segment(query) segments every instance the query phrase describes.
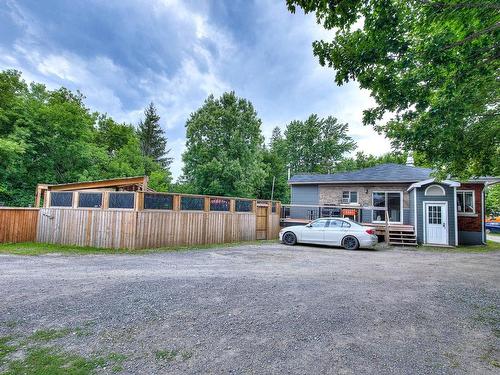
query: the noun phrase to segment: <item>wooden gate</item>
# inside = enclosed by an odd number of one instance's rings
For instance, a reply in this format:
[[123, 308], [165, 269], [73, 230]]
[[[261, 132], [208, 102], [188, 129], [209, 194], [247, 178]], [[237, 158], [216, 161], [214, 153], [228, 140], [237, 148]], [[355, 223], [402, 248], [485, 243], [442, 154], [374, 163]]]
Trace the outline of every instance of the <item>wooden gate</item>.
[[268, 205], [266, 204], [258, 204], [257, 206], [256, 217], [256, 239], [259, 240], [263, 240], [267, 239], [268, 219]]

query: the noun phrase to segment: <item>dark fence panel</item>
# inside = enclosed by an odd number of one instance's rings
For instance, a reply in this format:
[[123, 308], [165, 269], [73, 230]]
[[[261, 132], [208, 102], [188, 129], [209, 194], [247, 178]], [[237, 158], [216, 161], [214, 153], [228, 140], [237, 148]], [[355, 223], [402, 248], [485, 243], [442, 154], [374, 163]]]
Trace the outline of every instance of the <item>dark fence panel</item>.
[[173, 210], [173, 195], [160, 194], [150, 193], [144, 193], [144, 209]]
[[217, 198], [210, 198], [210, 211], [229, 211], [230, 209], [230, 201], [229, 199]]
[[201, 211], [204, 210], [204, 198], [198, 197], [183, 196], [181, 197], [180, 208], [182, 210], [197, 210]]
[[51, 192], [50, 197], [50, 206], [53, 207], [72, 207], [73, 199], [73, 192]]
[[235, 206], [235, 210], [238, 212], [252, 212], [252, 201], [248, 200], [236, 200]]
[[109, 208], [113, 208], [132, 209], [134, 208], [135, 197], [135, 193], [118, 193], [112, 192], [110, 193], [109, 194]]
[[78, 195], [78, 207], [87, 208], [100, 208], [102, 205], [102, 193], [86, 193], [80, 192]]

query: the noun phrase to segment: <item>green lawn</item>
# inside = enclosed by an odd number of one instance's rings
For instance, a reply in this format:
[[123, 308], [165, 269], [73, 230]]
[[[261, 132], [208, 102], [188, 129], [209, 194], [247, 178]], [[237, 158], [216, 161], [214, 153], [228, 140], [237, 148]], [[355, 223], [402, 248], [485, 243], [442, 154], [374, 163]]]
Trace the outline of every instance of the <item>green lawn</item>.
[[57, 253], [68, 255], [81, 255], [104, 254], [139, 254], [159, 252], [188, 251], [186, 250], [202, 250], [214, 248], [239, 246], [248, 245], [263, 245], [278, 242], [275, 240], [262, 240], [258, 241], [251, 241], [230, 243], [187, 246], [176, 246], [148, 249], [132, 250], [88, 247], [84, 247], [68, 245], [60, 245], [30, 242], [22, 243], [16, 243], [0, 244], [0, 254], [27, 255], [33, 256], [46, 254]]
[[482, 253], [489, 252], [500, 251], [500, 243], [492, 241], [487, 241], [487, 245], [479, 245], [469, 246], [461, 245], [457, 247], [438, 247], [420, 246], [416, 249], [427, 251], [448, 252], [476, 253]]

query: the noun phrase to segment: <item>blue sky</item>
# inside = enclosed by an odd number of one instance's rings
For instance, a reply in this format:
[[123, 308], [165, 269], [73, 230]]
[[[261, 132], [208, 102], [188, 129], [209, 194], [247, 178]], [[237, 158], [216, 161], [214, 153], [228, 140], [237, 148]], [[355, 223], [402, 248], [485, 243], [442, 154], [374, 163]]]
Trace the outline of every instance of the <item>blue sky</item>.
[[21, 70], [26, 80], [42, 82], [51, 88], [62, 86], [81, 91], [87, 96], [86, 103], [91, 109], [107, 113], [119, 121], [137, 123], [150, 100], [157, 105], [172, 149], [171, 155], [175, 159], [171, 170], [176, 178], [181, 172], [181, 156], [185, 141], [185, 123], [188, 116], [200, 106], [209, 94], [219, 95], [225, 91], [234, 90], [236, 94], [251, 101], [263, 122], [263, 133], [268, 138], [274, 126], [283, 127], [293, 119], [304, 119], [313, 112], [321, 116], [333, 115], [350, 125], [350, 135], [357, 141], [359, 149], [372, 154], [382, 154], [390, 149], [388, 141], [370, 128], [361, 125], [362, 110], [374, 104], [368, 94], [354, 83], [340, 87], [335, 86], [333, 70], [321, 67], [312, 53], [311, 43], [318, 39], [332, 39], [332, 34], [322, 29], [311, 15], [289, 13], [283, 0], [224, 0], [78, 1], [0, 0], [0, 69], [15, 68]]

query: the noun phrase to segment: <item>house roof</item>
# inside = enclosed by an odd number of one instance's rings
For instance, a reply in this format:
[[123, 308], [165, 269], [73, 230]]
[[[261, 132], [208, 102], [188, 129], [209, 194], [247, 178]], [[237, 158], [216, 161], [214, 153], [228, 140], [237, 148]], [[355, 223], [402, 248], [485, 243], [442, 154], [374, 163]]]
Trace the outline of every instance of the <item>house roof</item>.
[[333, 174], [299, 174], [292, 176], [288, 182], [291, 184], [331, 184], [376, 182], [383, 183], [413, 183], [431, 178], [432, 169], [389, 163], [354, 171], [348, 172], [341, 172]]

